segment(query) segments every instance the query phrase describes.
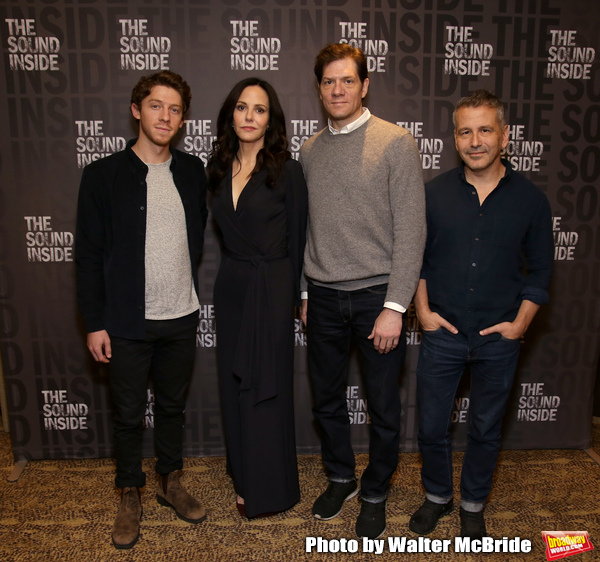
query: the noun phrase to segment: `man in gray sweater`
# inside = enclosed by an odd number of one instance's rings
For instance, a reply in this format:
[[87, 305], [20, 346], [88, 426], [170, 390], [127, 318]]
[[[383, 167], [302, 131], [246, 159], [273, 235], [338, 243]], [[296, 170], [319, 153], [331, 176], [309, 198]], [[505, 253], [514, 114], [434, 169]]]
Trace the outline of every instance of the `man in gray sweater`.
[[419, 277], [426, 234], [424, 190], [420, 157], [415, 141], [406, 130], [373, 116], [362, 105], [369, 83], [366, 57], [361, 51], [347, 44], [334, 44], [326, 47], [317, 55], [314, 68], [319, 87], [319, 94], [329, 118], [328, 126], [305, 142], [300, 153], [309, 192], [309, 216], [308, 239], [305, 255], [305, 275], [308, 282], [302, 313], [307, 328], [309, 369], [314, 403], [313, 412], [321, 433], [323, 461], [328, 473], [329, 486], [312, 507], [316, 519], [327, 520], [339, 515], [343, 502], [358, 494], [346, 396], [349, 354], [352, 340], [357, 344], [363, 370], [370, 426], [369, 463], [361, 478], [361, 510], [356, 525], [356, 536], [374, 539], [386, 531], [385, 504], [389, 482], [398, 462], [400, 417], [399, 378], [406, 347], [402, 319], [414, 293]]

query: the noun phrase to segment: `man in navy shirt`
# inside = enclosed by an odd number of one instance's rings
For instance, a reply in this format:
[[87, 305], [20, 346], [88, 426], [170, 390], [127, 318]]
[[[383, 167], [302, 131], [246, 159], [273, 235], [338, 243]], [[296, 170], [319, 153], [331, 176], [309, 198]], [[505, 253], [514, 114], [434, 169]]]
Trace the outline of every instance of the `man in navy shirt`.
[[487, 534], [483, 514], [484, 503], [490, 491], [500, 445], [502, 420], [513, 381], [522, 338], [541, 305], [547, 302], [553, 255], [551, 208], [544, 193], [501, 158], [501, 152], [509, 143], [502, 102], [489, 91], [479, 90], [458, 102], [453, 115], [456, 148], [464, 163], [460, 167], [440, 175], [426, 185], [427, 240], [421, 276], [415, 297], [416, 312], [424, 331], [417, 371], [417, 392], [419, 415], [418, 440], [423, 462], [422, 479], [427, 499], [411, 518], [409, 528], [420, 535], [432, 532], [439, 519], [453, 510], [452, 464], [450, 430], [454, 396], [465, 367], [470, 366], [471, 380], [469, 430], [461, 477], [461, 536], [479, 540]]

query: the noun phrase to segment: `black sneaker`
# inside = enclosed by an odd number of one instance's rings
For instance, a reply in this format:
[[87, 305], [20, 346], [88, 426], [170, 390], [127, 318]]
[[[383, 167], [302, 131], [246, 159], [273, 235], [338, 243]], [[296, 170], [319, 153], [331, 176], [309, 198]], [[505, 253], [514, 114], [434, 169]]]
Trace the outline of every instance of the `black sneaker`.
[[356, 481], [346, 483], [334, 482], [332, 481], [325, 492], [318, 497], [313, 506], [312, 512], [314, 517], [321, 520], [329, 520], [337, 516], [341, 511], [344, 502], [355, 496], [358, 491], [358, 487]]
[[483, 511], [475, 512], [466, 511], [463, 507], [460, 507], [461, 533], [461, 537], [468, 537], [472, 539], [480, 540], [487, 535]]
[[417, 534], [424, 535], [431, 533], [435, 528], [439, 519], [448, 514], [453, 510], [453, 502], [452, 498], [448, 503], [443, 504], [435, 503], [427, 499], [426, 499], [422, 506], [414, 513], [409, 522], [409, 529]]
[[361, 538], [365, 537], [371, 539], [377, 539], [386, 531], [386, 502], [372, 503], [363, 500], [360, 513], [357, 519], [355, 530], [357, 537]]

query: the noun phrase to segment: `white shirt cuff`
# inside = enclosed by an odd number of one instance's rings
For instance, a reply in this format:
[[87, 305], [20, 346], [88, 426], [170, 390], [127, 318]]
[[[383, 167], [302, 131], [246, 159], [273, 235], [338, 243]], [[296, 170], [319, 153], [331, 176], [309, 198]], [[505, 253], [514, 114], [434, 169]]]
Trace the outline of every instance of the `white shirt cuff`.
[[402, 313], [406, 312], [406, 308], [405, 308], [398, 304], [393, 302], [387, 301], [385, 302], [384, 303], [384, 308], [388, 308], [398, 312]]

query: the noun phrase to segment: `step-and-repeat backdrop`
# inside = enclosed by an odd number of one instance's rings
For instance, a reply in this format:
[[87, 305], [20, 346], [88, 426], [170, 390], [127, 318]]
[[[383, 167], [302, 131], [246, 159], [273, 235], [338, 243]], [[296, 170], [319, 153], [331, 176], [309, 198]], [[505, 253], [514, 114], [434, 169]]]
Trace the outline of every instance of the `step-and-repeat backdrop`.
[[[510, 132], [507, 158], [548, 194], [554, 214], [555, 265], [550, 304], [542, 309], [527, 335], [505, 425], [504, 446], [515, 448], [587, 447], [589, 441], [600, 324], [600, 128], [599, 15], [597, 3], [582, 0], [0, 0], [0, 124], [0, 348], [8, 396], [12, 443], [16, 459], [107, 456], [111, 454], [111, 410], [106, 369], [93, 363], [85, 346], [85, 337], [75, 303], [73, 248], [77, 193], [82, 169], [87, 163], [120, 150], [136, 132], [129, 108], [130, 91], [141, 75], [168, 68], [185, 76], [193, 90], [192, 107], [176, 145], [206, 161], [215, 132], [218, 108], [233, 84], [245, 76], [258, 75], [272, 83], [283, 102], [291, 151], [296, 159], [302, 142], [325, 125], [312, 69], [315, 54], [328, 42], [348, 42], [361, 48], [369, 58], [370, 88], [367, 104], [375, 115], [408, 128], [417, 140], [426, 180], [458, 164], [450, 122], [454, 103], [479, 86], [491, 89], [505, 102]], [[224, 453], [215, 365], [216, 339], [212, 287], [221, 254], [210, 224], [200, 276], [200, 321], [197, 339], [197, 359], [186, 412], [186, 456]], [[408, 313], [408, 359], [398, 381], [402, 400], [402, 451], [416, 451], [415, 372], [421, 334], [412, 306]], [[297, 319], [295, 381], [298, 452], [317, 452], [319, 440], [313, 425], [305, 356], [306, 337]], [[366, 451], [369, 422], [356, 357], [350, 367], [347, 397], [357, 451]], [[452, 426], [458, 447], [464, 445], [469, 406], [468, 383], [457, 394]], [[150, 387], [145, 422], [145, 453], [152, 456], [153, 398]]]

